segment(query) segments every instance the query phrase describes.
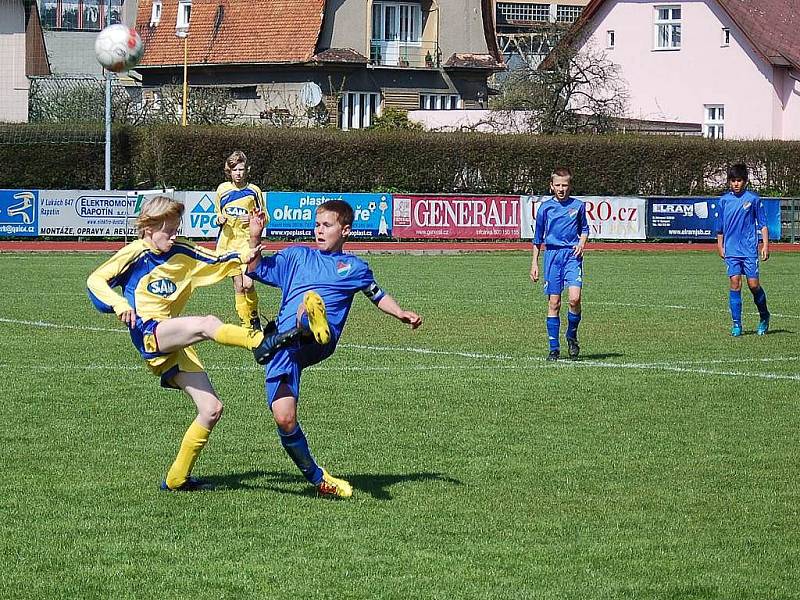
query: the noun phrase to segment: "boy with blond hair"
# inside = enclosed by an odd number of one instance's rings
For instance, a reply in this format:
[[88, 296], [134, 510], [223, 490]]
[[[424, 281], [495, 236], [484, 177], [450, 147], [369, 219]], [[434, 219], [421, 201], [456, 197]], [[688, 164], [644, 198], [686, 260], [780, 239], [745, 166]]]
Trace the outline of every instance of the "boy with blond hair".
[[145, 202], [137, 221], [139, 239], [125, 246], [93, 272], [87, 279], [89, 297], [99, 311], [115, 314], [129, 329], [132, 342], [153, 374], [159, 376], [163, 387], [180, 389], [190, 396], [197, 409], [197, 415], [185, 433], [177, 455], [161, 485], [164, 491], [190, 491], [210, 489], [209, 484], [191, 476], [191, 471], [213, 428], [220, 419], [223, 407], [193, 346], [197, 342], [208, 340], [252, 350], [257, 360], [270, 350], [262, 332], [221, 322], [216, 316], [179, 316], [194, 289], [215, 283], [242, 269], [261, 248], [221, 254], [206, 249], [177, 236], [185, 206], [165, 196], [157, 196]]

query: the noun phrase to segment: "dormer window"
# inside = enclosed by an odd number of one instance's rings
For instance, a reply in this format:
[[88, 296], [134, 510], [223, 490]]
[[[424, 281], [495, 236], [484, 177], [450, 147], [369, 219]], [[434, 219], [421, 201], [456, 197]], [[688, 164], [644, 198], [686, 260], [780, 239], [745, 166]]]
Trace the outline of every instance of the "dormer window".
[[152, 7], [150, 25], [154, 26], [159, 24], [161, 17], [162, 8], [162, 4], [161, 0], [154, 0]]
[[191, 0], [179, 0], [178, 7], [178, 11], [176, 25], [176, 29], [188, 29], [190, 22], [192, 4]]

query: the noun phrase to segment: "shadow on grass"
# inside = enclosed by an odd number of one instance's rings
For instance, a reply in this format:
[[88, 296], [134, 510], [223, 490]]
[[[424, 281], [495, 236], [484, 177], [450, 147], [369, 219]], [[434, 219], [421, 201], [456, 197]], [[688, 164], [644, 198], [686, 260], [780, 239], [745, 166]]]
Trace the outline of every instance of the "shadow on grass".
[[[306, 484], [305, 478], [298, 474], [283, 472], [270, 472], [256, 470], [246, 472], [215, 476], [206, 476], [202, 478], [213, 484], [217, 491], [232, 490], [269, 490], [284, 494], [300, 496], [316, 496], [316, 491], [311, 485], [306, 485], [301, 489], [294, 489], [298, 483]], [[429, 472], [402, 474], [366, 474], [342, 475], [350, 482], [354, 489], [369, 493], [375, 500], [392, 500], [389, 488], [397, 483], [428, 481], [438, 481], [456, 485], [462, 485], [461, 481], [439, 473]]]
[[[608, 353], [591, 353], [593, 354], [585, 353], [587, 354], [581, 353], [577, 361], [584, 360], [604, 360], [606, 359], [623, 357], [624, 354], [617, 352], [610, 352]], [[564, 360], [569, 361], [569, 357], [564, 357]]]

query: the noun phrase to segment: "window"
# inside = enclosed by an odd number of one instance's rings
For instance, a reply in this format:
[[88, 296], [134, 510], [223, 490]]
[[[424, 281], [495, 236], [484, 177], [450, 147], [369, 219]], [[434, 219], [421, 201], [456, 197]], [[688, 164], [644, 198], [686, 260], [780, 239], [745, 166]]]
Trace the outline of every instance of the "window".
[[157, 25], [160, 21], [162, 9], [162, 5], [161, 0], [154, 0], [152, 6], [150, 25]]
[[364, 92], [347, 92], [342, 95], [340, 104], [341, 126], [342, 130], [357, 129], [369, 127], [372, 123], [375, 116], [380, 114], [380, 97], [378, 93]]
[[525, 22], [549, 22], [550, 18], [550, 8], [549, 4], [533, 4], [513, 2], [497, 2], [497, 12], [498, 20]]
[[705, 116], [704, 121], [704, 135], [709, 138], [716, 139], [724, 139], [724, 105], [710, 105], [704, 105]]
[[420, 94], [420, 109], [427, 110], [455, 110], [463, 108], [463, 104], [460, 95], [454, 94]]
[[723, 47], [728, 47], [730, 44], [730, 29], [728, 28], [722, 28], [721, 45]]
[[191, 0], [179, 0], [177, 18], [176, 25], [176, 29], [188, 29], [190, 24], [191, 12], [192, 5]]
[[613, 49], [615, 46], [615, 31], [613, 30], [608, 30], [606, 36], [606, 48], [609, 49]]
[[388, 2], [373, 2], [372, 40], [385, 41], [416, 42], [421, 41], [422, 23], [422, 13], [420, 4]]
[[[46, 0], [39, 3], [40, 17], [43, 28], [47, 30], [59, 29], [64, 30], [89, 31], [98, 31], [106, 25], [106, 18], [108, 10], [108, 0]], [[124, 0], [111, 0], [111, 24], [122, 22], [122, 8]]]
[[678, 6], [655, 6], [655, 37], [654, 48], [657, 50], [663, 50], [680, 49], [681, 45], [681, 8]]
[[577, 20], [583, 10], [583, 6], [561, 5], [557, 5], [556, 14], [556, 21], [560, 23], [571, 23]]

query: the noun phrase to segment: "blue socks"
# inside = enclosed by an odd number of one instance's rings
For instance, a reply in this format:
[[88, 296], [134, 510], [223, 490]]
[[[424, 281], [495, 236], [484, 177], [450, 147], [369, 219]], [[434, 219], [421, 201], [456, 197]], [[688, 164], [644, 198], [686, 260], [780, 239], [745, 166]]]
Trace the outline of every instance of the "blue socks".
[[757, 308], [761, 319], [763, 320], [769, 317], [769, 312], [767, 308], [767, 302], [766, 293], [760, 285], [757, 290], [751, 290], [752, 295]]
[[742, 318], [742, 306], [741, 291], [729, 290], [729, 305], [733, 323], [736, 325], [741, 326]]
[[547, 316], [546, 322], [550, 351], [559, 350], [560, 346], [559, 344], [560, 328], [560, 320], [559, 316]]
[[581, 320], [581, 313], [575, 314], [568, 311], [567, 317], [568, 319], [568, 324], [566, 332], [566, 338], [568, 339], [577, 340], [577, 332], [578, 326]]
[[310, 452], [307, 440], [299, 424], [292, 433], [285, 433], [278, 427], [278, 432], [281, 443], [287, 453], [306, 478], [311, 484], [316, 485], [322, 481], [323, 477], [322, 469], [318, 466]]

